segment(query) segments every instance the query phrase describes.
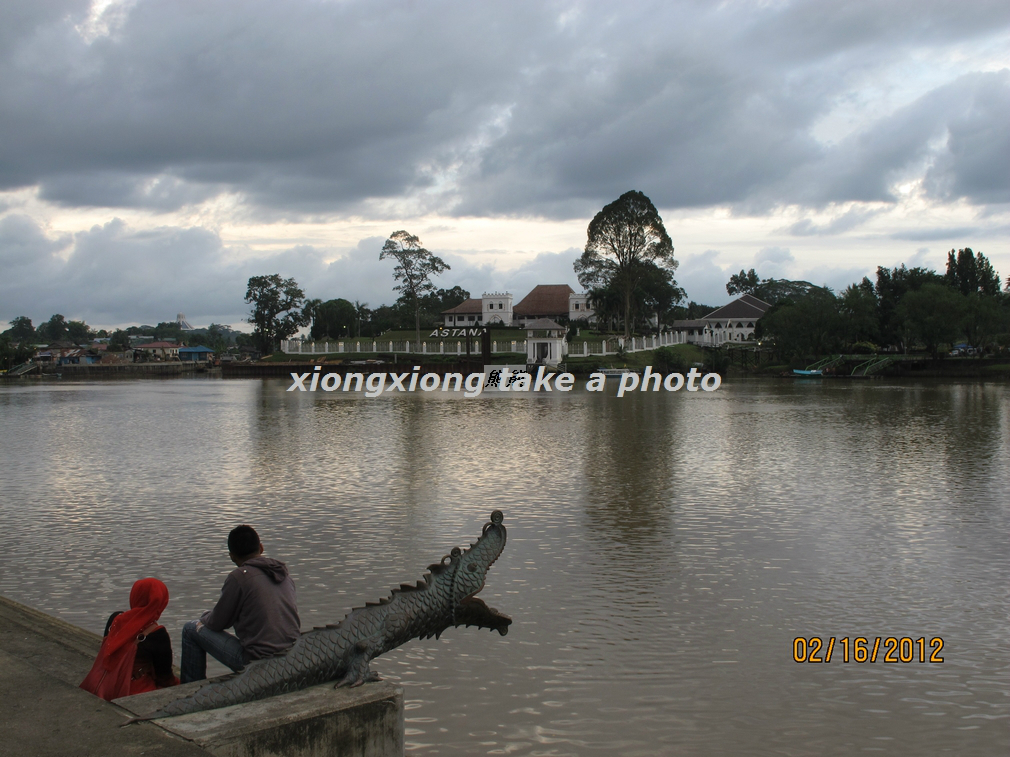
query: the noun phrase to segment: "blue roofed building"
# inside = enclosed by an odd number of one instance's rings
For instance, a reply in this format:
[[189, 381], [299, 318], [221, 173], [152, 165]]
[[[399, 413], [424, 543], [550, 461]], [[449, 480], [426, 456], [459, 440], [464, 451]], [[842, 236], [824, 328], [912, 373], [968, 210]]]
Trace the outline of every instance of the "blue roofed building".
[[203, 362], [210, 360], [215, 352], [211, 349], [204, 346], [196, 346], [192, 347], [179, 347], [178, 354], [180, 361]]

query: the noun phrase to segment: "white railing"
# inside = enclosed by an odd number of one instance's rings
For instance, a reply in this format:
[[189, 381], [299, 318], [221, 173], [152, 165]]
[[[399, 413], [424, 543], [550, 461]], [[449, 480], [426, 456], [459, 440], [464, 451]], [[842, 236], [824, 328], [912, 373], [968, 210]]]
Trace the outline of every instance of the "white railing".
[[[281, 351], [286, 354], [305, 355], [371, 353], [438, 354], [465, 355], [465, 341], [456, 339], [424, 340], [420, 341], [420, 350], [413, 349], [417, 343], [407, 340], [391, 340], [379, 338], [324, 341], [281, 340]], [[626, 340], [622, 337], [610, 337], [600, 341], [574, 340], [568, 344], [568, 356], [573, 357], [606, 356], [616, 354], [622, 346], [629, 353], [655, 349], [659, 347], [687, 343], [686, 332], [664, 332], [658, 335], [630, 338]], [[527, 353], [527, 340], [496, 341], [492, 341], [492, 354]], [[480, 354], [480, 344], [471, 343], [471, 354]]]
[[[284, 354], [305, 355], [335, 354], [376, 353], [435, 354], [466, 355], [466, 341], [453, 339], [439, 340], [421, 340], [419, 350], [415, 349], [418, 343], [407, 340], [391, 340], [379, 338], [374, 340], [348, 340], [324, 341], [281, 340], [281, 350]], [[511, 341], [492, 341], [492, 354], [526, 353], [526, 340], [515, 340]], [[479, 342], [471, 342], [471, 354], [479, 355], [481, 350]]]

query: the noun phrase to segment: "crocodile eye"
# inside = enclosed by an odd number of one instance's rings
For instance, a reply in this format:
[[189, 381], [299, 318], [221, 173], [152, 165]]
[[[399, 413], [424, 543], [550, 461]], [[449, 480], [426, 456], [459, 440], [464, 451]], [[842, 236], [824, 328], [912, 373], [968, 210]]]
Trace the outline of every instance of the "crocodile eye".
[[478, 568], [478, 566], [477, 565], [472, 563], [467, 568], [469, 572], [476, 572]]

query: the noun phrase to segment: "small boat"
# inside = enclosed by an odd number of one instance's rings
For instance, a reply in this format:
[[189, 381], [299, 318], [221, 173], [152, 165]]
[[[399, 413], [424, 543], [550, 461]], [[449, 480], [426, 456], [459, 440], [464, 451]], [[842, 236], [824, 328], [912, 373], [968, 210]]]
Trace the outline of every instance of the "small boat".
[[793, 369], [793, 374], [800, 376], [822, 376], [823, 374], [822, 369], [805, 370], [801, 369]]

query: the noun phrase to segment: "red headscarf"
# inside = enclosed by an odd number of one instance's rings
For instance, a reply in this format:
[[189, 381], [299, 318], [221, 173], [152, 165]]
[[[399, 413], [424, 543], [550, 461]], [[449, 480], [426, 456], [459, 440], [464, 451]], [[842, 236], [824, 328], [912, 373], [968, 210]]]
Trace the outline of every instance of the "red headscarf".
[[131, 609], [118, 615], [113, 621], [92, 668], [80, 687], [109, 701], [129, 694], [138, 639], [142, 632], [158, 619], [167, 606], [169, 599], [168, 589], [164, 583], [154, 578], [146, 578], [136, 582], [131, 589], [130, 598]]

